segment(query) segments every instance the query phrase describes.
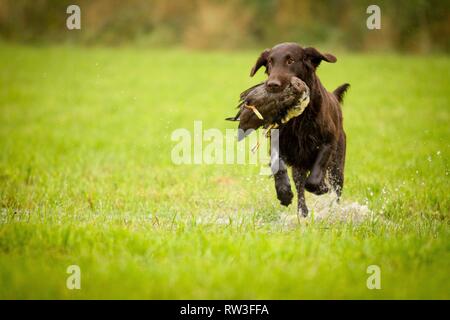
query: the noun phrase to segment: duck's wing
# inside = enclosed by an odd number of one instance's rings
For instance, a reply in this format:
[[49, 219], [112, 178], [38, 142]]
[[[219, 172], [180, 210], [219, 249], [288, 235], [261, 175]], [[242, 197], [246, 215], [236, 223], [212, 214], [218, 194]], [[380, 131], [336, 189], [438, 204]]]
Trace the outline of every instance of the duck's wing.
[[240, 116], [243, 110], [246, 103], [247, 98], [253, 93], [253, 95], [258, 95], [260, 90], [254, 90], [256, 89], [262, 85], [264, 85], [264, 81], [260, 83], [255, 85], [247, 89], [240, 94], [239, 103], [236, 108], [239, 109], [238, 113], [233, 117], [229, 117], [224, 120], [231, 121], [240, 121]]
[[[249, 94], [255, 89], [261, 86], [262, 85], [264, 85], [264, 82], [259, 83], [247, 89], [240, 94], [240, 98], [239, 101], [241, 102], [245, 101]], [[238, 108], [240, 106], [239, 104]]]

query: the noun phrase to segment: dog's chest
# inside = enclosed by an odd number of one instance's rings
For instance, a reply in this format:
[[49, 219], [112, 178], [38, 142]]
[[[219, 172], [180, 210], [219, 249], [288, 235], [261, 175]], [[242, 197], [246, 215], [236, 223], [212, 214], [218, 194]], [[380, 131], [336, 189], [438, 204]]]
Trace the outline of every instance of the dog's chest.
[[320, 129], [313, 120], [311, 121], [305, 117], [302, 116], [288, 123], [280, 129], [280, 138], [279, 140], [280, 154], [283, 160], [290, 166], [297, 166], [310, 169], [314, 163], [322, 140]]

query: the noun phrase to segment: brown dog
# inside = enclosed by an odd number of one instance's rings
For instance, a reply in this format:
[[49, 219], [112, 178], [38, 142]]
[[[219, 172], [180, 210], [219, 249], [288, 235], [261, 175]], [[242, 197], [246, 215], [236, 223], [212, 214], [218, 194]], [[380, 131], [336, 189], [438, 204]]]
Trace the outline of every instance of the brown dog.
[[340, 104], [350, 84], [343, 84], [331, 93], [324, 88], [316, 74], [316, 69], [322, 61], [333, 63], [337, 61], [334, 55], [320, 53], [315, 47], [304, 48], [294, 43], [283, 43], [263, 51], [251, 71], [251, 77], [264, 65], [268, 78], [265, 83], [268, 91], [275, 92], [283, 90], [293, 75], [304, 81], [310, 89], [310, 104], [300, 116], [291, 120], [279, 129], [279, 152], [272, 152], [272, 164], [278, 160], [278, 170], [274, 171], [275, 185], [277, 196], [282, 205], [288, 206], [292, 202], [293, 195], [288, 174], [286, 164], [292, 167], [294, 181], [298, 194], [298, 213], [306, 217], [308, 213], [304, 195], [304, 189], [318, 195], [328, 192], [328, 186], [325, 179], [327, 175], [331, 186], [340, 198], [343, 188], [346, 145], [346, 137], [343, 127], [343, 118]]

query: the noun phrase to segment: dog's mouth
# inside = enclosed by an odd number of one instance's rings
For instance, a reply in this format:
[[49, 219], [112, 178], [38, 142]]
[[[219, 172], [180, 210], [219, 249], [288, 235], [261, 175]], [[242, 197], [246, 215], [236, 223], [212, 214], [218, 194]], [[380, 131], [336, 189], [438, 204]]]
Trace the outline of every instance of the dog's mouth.
[[[269, 93], [264, 83], [252, 87], [241, 93], [240, 100], [239, 111], [235, 117], [231, 117], [226, 119], [232, 121], [239, 121], [239, 128], [244, 130], [251, 129], [256, 129], [260, 127], [267, 129], [267, 133], [270, 134], [270, 130], [276, 128], [288, 122], [292, 119], [299, 116], [303, 113], [310, 102], [310, 90], [306, 84], [298, 77], [292, 76], [288, 85], [281, 91], [277, 93]], [[238, 139], [240, 141], [243, 137]]]
[[[274, 122], [265, 125], [265, 128], [271, 129], [278, 128], [279, 126], [288, 122], [292, 119], [299, 116], [303, 113], [310, 102], [310, 90], [308, 86], [298, 77], [292, 76], [290, 82], [292, 88], [300, 94], [294, 104], [288, 108], [284, 110], [280, 118]], [[246, 107], [253, 110], [253, 112], [257, 115], [259, 119], [263, 120], [262, 115], [252, 106], [246, 106]], [[290, 90], [288, 87], [284, 90]]]

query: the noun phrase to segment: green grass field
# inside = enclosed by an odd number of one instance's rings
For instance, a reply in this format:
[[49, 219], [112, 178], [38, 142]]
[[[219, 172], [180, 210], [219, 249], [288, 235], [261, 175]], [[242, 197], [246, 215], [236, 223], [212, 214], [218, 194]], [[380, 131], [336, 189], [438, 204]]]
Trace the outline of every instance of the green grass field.
[[[9, 299], [150, 298], [236, 299], [373, 298], [450, 298], [449, 176], [450, 136], [450, 58], [445, 56], [355, 55], [337, 52], [338, 63], [321, 65], [318, 74], [329, 91], [346, 81], [352, 84], [343, 108], [348, 142], [344, 202], [367, 203], [376, 218], [359, 224], [317, 222], [282, 224], [280, 216], [295, 217], [296, 205], [285, 208], [278, 204], [271, 178], [258, 174], [259, 167], [252, 165], [174, 165], [171, 160], [171, 131], [182, 127], [192, 130], [194, 120], [203, 120], [203, 128], [234, 128], [235, 124], [222, 120], [234, 113], [238, 95], [245, 88], [263, 78], [263, 71], [254, 80], [247, 76], [258, 52], [199, 52], [124, 48], [30, 47], [2, 44], [0, 50], [0, 297]], [[81, 267], [81, 290], [66, 289], [67, 267], [74, 264]], [[381, 290], [368, 290], [366, 267], [377, 264], [381, 269]], [[312, 197], [306, 199], [311, 208]]]

